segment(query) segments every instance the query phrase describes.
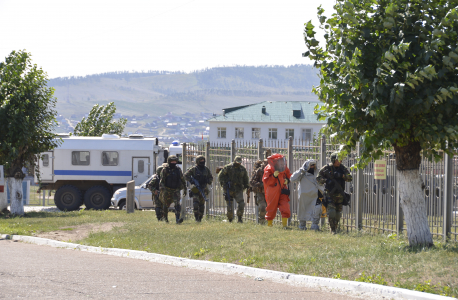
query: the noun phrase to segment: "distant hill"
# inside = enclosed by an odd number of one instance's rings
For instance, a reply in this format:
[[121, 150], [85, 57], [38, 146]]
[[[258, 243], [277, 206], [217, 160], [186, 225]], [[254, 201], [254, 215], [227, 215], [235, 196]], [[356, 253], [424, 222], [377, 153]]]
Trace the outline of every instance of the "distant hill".
[[56, 78], [49, 80], [49, 86], [55, 87], [55, 95], [58, 99], [57, 106], [58, 113], [69, 119], [72, 114], [78, 118], [89, 112], [94, 104], [105, 104], [114, 100], [118, 113], [125, 115], [141, 115], [148, 114], [152, 116], [164, 115], [168, 112], [179, 115], [186, 113], [196, 114], [200, 112], [221, 114], [221, 108], [236, 106], [264, 101], [317, 101], [317, 97], [311, 93], [312, 86], [319, 84], [317, 70], [308, 65], [295, 65], [290, 67], [276, 66], [254, 67], [241, 66], [212, 68], [190, 73], [158, 71], [151, 71], [140, 73], [132, 73], [124, 71], [91, 75], [83, 77], [76, 77]]

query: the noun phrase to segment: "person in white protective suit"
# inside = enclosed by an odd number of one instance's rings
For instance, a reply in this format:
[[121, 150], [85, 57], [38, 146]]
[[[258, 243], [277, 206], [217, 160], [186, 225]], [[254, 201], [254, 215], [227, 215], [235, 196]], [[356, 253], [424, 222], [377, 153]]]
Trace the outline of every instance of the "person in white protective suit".
[[315, 230], [319, 230], [319, 223], [322, 211], [321, 204], [317, 199], [319, 198], [319, 190], [322, 194], [324, 192], [323, 187], [317, 184], [315, 173], [317, 172], [316, 160], [312, 159], [308, 159], [300, 169], [293, 173], [290, 179], [293, 182], [299, 182], [298, 189], [299, 196], [298, 207], [299, 230], [307, 230], [306, 225], [307, 220], [312, 222], [310, 229]]

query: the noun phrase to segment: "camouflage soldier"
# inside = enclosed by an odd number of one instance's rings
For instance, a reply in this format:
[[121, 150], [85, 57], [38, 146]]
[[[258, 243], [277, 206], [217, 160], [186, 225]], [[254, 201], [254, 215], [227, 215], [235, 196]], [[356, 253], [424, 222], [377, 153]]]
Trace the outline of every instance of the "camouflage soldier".
[[[235, 158], [233, 163], [227, 165], [219, 172], [218, 177], [220, 183], [223, 188], [225, 194], [227, 205], [227, 215], [229, 222], [232, 222], [234, 216], [233, 205], [233, 199], [237, 202], [238, 206], [237, 211], [238, 223], [243, 223], [242, 219], [245, 205], [243, 197], [243, 190], [249, 188], [249, 180], [247, 172], [245, 167], [241, 165], [243, 159], [239, 156], [235, 157]], [[229, 188], [229, 194], [226, 192]]]
[[349, 182], [352, 181], [352, 177], [346, 167], [342, 165], [338, 158], [338, 153], [331, 153], [331, 163], [321, 168], [317, 177], [317, 181], [319, 185], [325, 184], [325, 197], [323, 203], [327, 208], [329, 223], [332, 235], [336, 233], [342, 213], [344, 202], [344, 196], [336, 184], [340, 185], [343, 191], [345, 188], [345, 181]]
[[180, 216], [181, 209], [180, 200], [180, 190], [184, 189], [184, 196], [186, 196], [186, 187], [181, 168], [177, 167], [178, 159], [176, 156], [173, 155], [168, 157], [167, 162], [167, 166], [163, 168], [160, 177], [160, 194], [159, 199], [162, 205], [163, 210], [164, 214], [164, 220], [168, 223], [168, 209], [173, 201], [175, 205], [176, 223], [179, 224], [183, 222], [183, 220]]
[[159, 200], [159, 189], [160, 175], [164, 167], [168, 167], [166, 163], [164, 163], [159, 167], [157, 168], [156, 172], [153, 176], [153, 179], [148, 183], [147, 188], [151, 190], [153, 203], [155, 206], [155, 210], [157, 219], [160, 221], [163, 219], [163, 210], [161, 202]]
[[264, 169], [268, 163], [266, 158], [264, 161], [259, 160], [255, 162], [252, 173], [252, 176], [250, 181], [251, 189], [255, 194], [255, 203], [258, 207], [259, 224], [265, 224], [265, 220], [266, 210], [267, 205], [265, 197], [264, 186], [262, 179], [264, 173]]
[[[196, 166], [190, 167], [184, 175], [185, 180], [190, 182], [192, 187], [191, 188], [190, 197], [192, 192], [193, 202], [193, 209], [196, 221], [199, 222], [201, 221], [204, 213], [205, 205], [205, 199], [201, 194], [198, 188], [204, 191], [206, 197], [208, 196], [209, 192], [207, 185], [212, 185], [213, 177], [210, 170], [205, 166], [205, 157], [201, 155], [196, 158]], [[193, 179], [197, 181], [199, 188], [197, 187]]]

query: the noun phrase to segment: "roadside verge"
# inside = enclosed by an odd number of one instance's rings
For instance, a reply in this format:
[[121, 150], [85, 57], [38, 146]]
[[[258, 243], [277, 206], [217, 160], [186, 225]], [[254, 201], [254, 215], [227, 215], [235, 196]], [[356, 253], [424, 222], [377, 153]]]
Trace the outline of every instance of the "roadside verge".
[[323, 287], [335, 291], [357, 295], [367, 298], [373, 297], [389, 299], [416, 299], [420, 300], [433, 299], [455, 299], [453, 298], [399, 288], [367, 283], [295, 274], [243, 266], [234, 264], [197, 260], [152, 253], [142, 251], [112, 248], [107, 248], [88, 246], [42, 238], [28, 236], [14, 235], [0, 235], [1, 239], [8, 239], [40, 245], [44, 245], [61, 248], [84, 251], [95, 253], [145, 260], [153, 262], [196, 269], [225, 274], [236, 274], [251, 277], [258, 280], [270, 279], [274, 281], [298, 286], [317, 287]]

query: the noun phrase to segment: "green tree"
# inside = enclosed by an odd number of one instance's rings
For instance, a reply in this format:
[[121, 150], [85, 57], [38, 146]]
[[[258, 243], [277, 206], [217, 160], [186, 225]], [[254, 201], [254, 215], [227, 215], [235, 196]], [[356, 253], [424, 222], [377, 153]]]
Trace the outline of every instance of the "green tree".
[[102, 134], [106, 134], [111, 133], [115, 134], [122, 135], [125, 126], [127, 122], [127, 119], [121, 118], [116, 122], [113, 121], [113, 117], [116, 111], [116, 107], [114, 102], [110, 102], [105, 106], [97, 104], [93, 106], [91, 110], [87, 119], [83, 117], [82, 121], [76, 125], [74, 130], [74, 134], [80, 136], [102, 136]]
[[59, 145], [59, 141], [51, 131], [57, 124], [55, 117], [56, 113], [55, 108], [56, 100], [53, 96], [54, 89], [47, 87], [47, 74], [31, 62], [31, 54], [24, 51], [12, 51], [5, 61], [0, 63], [0, 164], [4, 165], [4, 172], [7, 179], [11, 198], [11, 213], [23, 216], [24, 212], [22, 201], [22, 182], [24, 175], [21, 169], [26, 164], [34, 167], [38, 175], [36, 154], [50, 150]]
[[327, 118], [327, 130], [346, 144], [342, 155], [360, 142], [362, 150], [357, 167], [362, 167], [372, 159], [380, 157], [382, 148], [389, 146], [394, 147], [398, 172], [401, 203], [406, 221], [410, 246], [432, 244], [419, 172], [422, 151], [429, 159], [441, 159], [440, 149], [452, 155], [453, 149], [457, 147], [458, 113], [457, 79], [458, 71], [458, 51], [457, 44], [458, 24], [457, 1], [449, 0], [426, 1], [420, 0], [398, 0], [394, 1], [378, 0], [337, 0], [332, 16], [326, 17], [322, 8], [318, 7], [319, 26], [324, 31], [325, 47], [321, 47], [315, 36], [315, 28], [311, 21], [305, 24], [304, 38], [308, 51], [302, 56], [308, 56], [320, 70], [320, 85], [313, 90], [324, 104], [315, 108], [321, 119]]

